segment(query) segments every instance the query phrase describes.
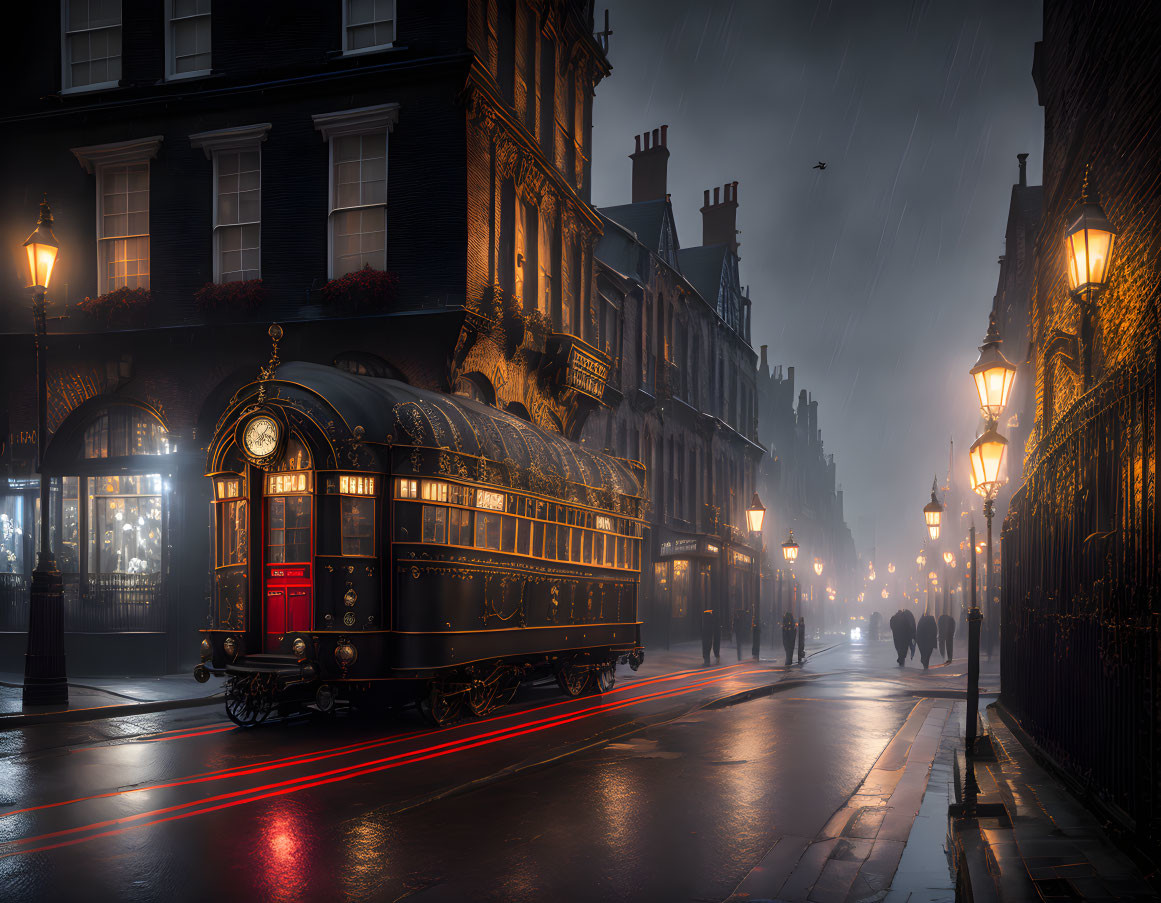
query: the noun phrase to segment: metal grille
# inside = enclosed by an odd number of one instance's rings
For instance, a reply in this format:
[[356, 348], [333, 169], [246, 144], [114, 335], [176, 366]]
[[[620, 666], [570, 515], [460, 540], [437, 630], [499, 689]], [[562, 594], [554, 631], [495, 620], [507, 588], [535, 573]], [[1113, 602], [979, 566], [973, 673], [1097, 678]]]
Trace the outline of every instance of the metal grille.
[[1161, 599], [1157, 598], [1159, 552], [1156, 487], [1158, 371], [1154, 360], [1114, 370], [1086, 395], [1050, 430], [1022, 488], [1012, 498], [1002, 534], [1002, 689], [1004, 702], [1035, 740], [1119, 821], [1157, 840], [1161, 771], [1155, 755], [1158, 745], [1158, 643], [1161, 638]]
[[165, 627], [163, 596], [163, 581], [158, 574], [100, 574], [87, 576], [82, 592], [70, 592], [66, 582], [64, 619], [66, 632], [109, 632], [164, 631]]
[[30, 578], [25, 574], [0, 574], [0, 631], [22, 632], [27, 630], [30, 595]]

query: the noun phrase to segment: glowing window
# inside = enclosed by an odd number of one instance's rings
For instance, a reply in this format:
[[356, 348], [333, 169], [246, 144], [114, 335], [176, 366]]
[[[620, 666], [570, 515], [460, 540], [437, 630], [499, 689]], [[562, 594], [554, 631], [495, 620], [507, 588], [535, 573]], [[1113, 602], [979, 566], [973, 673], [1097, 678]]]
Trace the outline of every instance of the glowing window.
[[[218, 507], [219, 523], [218, 567], [247, 564], [248, 553], [248, 510], [247, 501], [240, 499], [233, 499], [225, 502]], [[236, 485], [238, 481], [228, 481]]]
[[613, 530], [613, 526], [612, 519], [605, 515], [596, 515], [596, 529], [612, 532]]
[[448, 509], [439, 506], [425, 505], [422, 511], [422, 542], [443, 544], [447, 541], [446, 528]]
[[407, 479], [401, 478], [397, 480], [397, 497], [401, 499], [417, 499], [419, 496], [418, 481], [414, 479]]
[[292, 473], [272, 473], [266, 475], [266, 495], [282, 495], [308, 492], [310, 482], [307, 473], [302, 472]]
[[475, 547], [496, 550], [500, 550], [501, 524], [500, 515], [481, 512], [477, 515], [475, 529]]
[[217, 480], [217, 495], [218, 499], [225, 499], [238, 498], [241, 494], [240, 490], [241, 480], [239, 479]]
[[504, 493], [490, 491], [481, 489], [476, 492], [476, 507], [493, 511], [504, 511], [505, 497]]
[[340, 475], [339, 480], [339, 493], [345, 495], [374, 496], [376, 491], [376, 480], [374, 476], [352, 475]]

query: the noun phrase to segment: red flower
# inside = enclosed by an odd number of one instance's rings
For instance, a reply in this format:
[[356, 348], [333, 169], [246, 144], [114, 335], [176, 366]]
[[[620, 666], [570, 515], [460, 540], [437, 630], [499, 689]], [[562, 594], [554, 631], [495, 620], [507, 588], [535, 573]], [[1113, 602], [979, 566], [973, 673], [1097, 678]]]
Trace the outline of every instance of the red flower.
[[269, 294], [261, 279], [248, 280], [219, 283], [213, 282], [207, 283], [194, 294], [195, 304], [201, 314], [221, 312], [250, 313], [262, 306], [266, 301]]
[[150, 290], [143, 288], [131, 288], [124, 286], [96, 298], [86, 297], [77, 304], [78, 309], [97, 320], [104, 326], [123, 326], [138, 322], [142, 319], [152, 300]]
[[395, 273], [373, 269], [366, 264], [363, 268], [328, 282], [320, 290], [321, 298], [327, 306], [353, 313], [371, 312], [381, 310], [391, 305], [395, 299], [398, 277]]

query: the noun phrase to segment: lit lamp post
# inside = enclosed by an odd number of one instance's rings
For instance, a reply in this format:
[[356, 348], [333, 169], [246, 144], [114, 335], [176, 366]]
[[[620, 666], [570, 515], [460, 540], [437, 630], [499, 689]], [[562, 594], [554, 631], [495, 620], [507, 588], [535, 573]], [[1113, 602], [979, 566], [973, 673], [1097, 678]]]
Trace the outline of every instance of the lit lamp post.
[[931, 540], [936, 543], [940, 536], [942, 514], [945, 506], [937, 499], [937, 478], [933, 478], [933, 482], [930, 502], [923, 508], [925, 523]]
[[752, 655], [755, 660], [759, 659], [760, 645], [760, 608], [761, 582], [760, 578], [762, 539], [761, 535], [765, 517], [766, 510], [756, 491], [752, 499], [751, 506], [746, 510], [747, 525], [750, 532], [755, 535], [755, 547], [758, 553], [756, 557], [757, 562], [758, 584], [752, 608]]
[[1065, 245], [1069, 286], [1080, 307], [1081, 319], [1079, 342], [1080, 372], [1084, 392], [1092, 386], [1092, 353], [1096, 314], [1096, 299], [1107, 285], [1107, 279], [1117, 233], [1103, 211], [1094, 191], [1090, 193], [1087, 167], [1082, 189], [1080, 210], [1076, 219], [1066, 232]]
[[40, 480], [40, 550], [32, 577], [25, 673], [22, 698], [24, 706], [67, 704], [68, 692], [64, 647], [62, 578], [50, 545], [50, 483], [43, 466], [47, 432], [46, 323], [46, 294], [59, 249], [58, 243], [52, 232], [52, 214], [46, 198], [42, 201], [36, 228], [25, 242], [29, 263], [30, 287], [33, 292], [34, 342], [37, 377], [37, 464]]
[[[793, 615], [797, 601], [799, 587], [795, 578], [793, 566], [798, 556], [799, 546], [794, 540], [793, 533], [790, 529], [788, 540], [782, 544], [783, 556], [790, 566], [793, 583], [792, 592], [791, 611]], [[799, 630], [798, 642], [799, 646], [799, 662], [804, 659], [804, 638]], [[787, 663], [789, 666], [791, 652], [787, 650]]]

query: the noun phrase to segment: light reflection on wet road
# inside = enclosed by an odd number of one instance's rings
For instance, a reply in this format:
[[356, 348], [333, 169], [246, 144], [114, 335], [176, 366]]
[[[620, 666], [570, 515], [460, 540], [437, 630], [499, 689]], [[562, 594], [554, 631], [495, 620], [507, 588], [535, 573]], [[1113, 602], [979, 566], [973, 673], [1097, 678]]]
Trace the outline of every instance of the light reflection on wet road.
[[[41, 725], [0, 735], [0, 899], [258, 899], [511, 900], [724, 900], [780, 833], [814, 835], [854, 790], [916, 702], [913, 693], [962, 687], [962, 668], [896, 669], [888, 643], [837, 646], [787, 673], [770, 662], [742, 662], [711, 669], [681, 667], [676, 659], [622, 675], [616, 692], [570, 701], [549, 688], [529, 688], [509, 709], [441, 731], [423, 730], [417, 717], [304, 719], [250, 731], [235, 731], [214, 707], [84, 724]], [[700, 708], [710, 700], [785, 679], [793, 682], [779, 692], [720, 708]]]

